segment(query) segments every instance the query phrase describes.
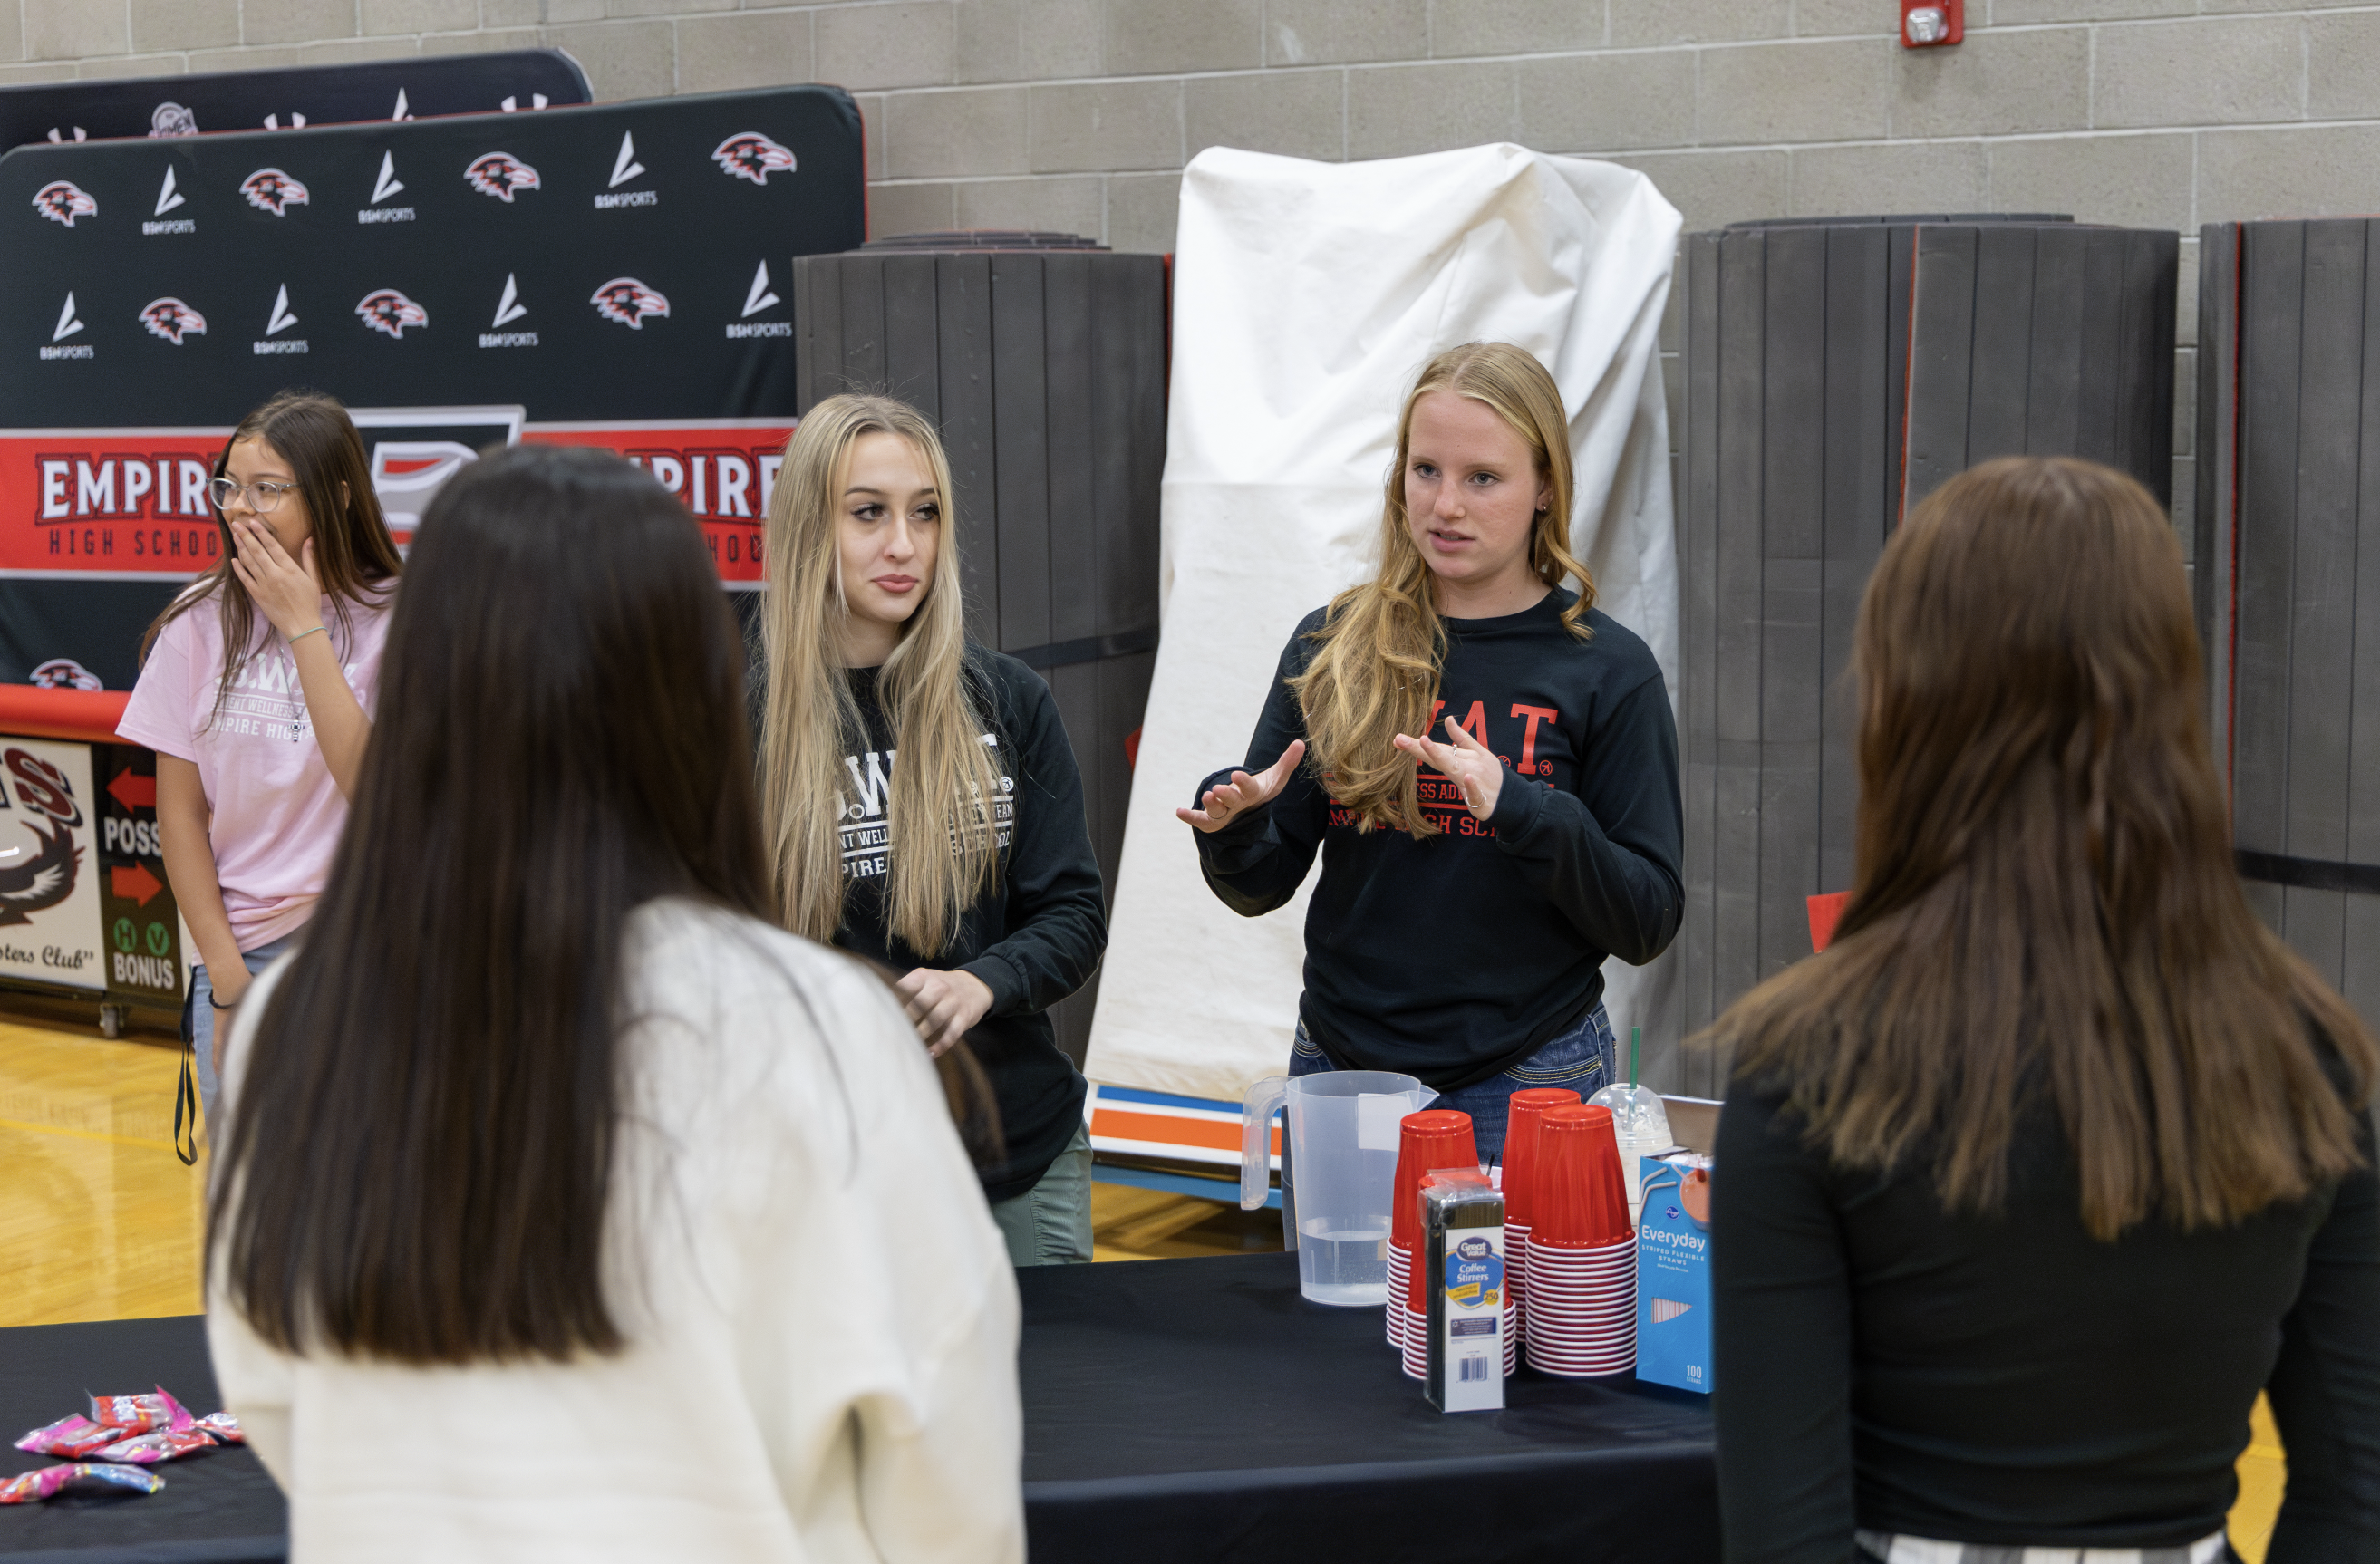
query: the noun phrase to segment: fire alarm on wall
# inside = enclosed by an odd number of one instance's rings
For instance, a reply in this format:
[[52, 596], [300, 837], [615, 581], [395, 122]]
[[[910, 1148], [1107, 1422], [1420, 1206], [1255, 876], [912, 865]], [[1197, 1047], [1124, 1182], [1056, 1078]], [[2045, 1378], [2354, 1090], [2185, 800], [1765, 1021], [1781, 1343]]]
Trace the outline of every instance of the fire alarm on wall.
[[1905, 48], [1927, 48], [1958, 44], [1963, 37], [1963, 0], [1900, 0], [1900, 42]]

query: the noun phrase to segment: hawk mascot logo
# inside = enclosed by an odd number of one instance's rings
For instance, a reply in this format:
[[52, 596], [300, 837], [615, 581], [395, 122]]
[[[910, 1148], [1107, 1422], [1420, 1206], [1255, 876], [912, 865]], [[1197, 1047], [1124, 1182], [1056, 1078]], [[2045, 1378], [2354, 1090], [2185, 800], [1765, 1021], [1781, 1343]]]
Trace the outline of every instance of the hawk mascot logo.
[[539, 175], [535, 169], [507, 153], [496, 151], [478, 158], [466, 170], [466, 179], [476, 189], [511, 204], [516, 191], [541, 188]]
[[757, 184], [765, 185], [770, 172], [793, 172], [797, 164], [793, 151], [759, 133], [747, 131], [729, 137], [715, 149], [711, 156], [729, 176], [748, 179]]
[[178, 298], [168, 297], [152, 301], [140, 311], [140, 320], [149, 333], [179, 346], [188, 334], [204, 334], [207, 328], [203, 316]]
[[401, 339], [405, 328], [408, 326], [426, 328], [428, 321], [427, 309], [397, 290], [381, 289], [366, 296], [356, 308], [356, 312], [368, 328]]
[[290, 206], [310, 203], [310, 193], [302, 183], [276, 167], [265, 167], [253, 172], [241, 183], [240, 191], [250, 205], [276, 216], [284, 216]]
[[38, 848], [29, 859], [22, 847], [0, 851], [0, 927], [30, 923], [34, 915], [63, 903], [72, 894], [83, 852], [74, 842], [73, 830], [83, 820], [66, 777], [53, 765], [29, 751], [12, 748], [5, 753], [5, 765], [14, 782], [14, 793], [29, 812], [46, 818], [51, 829], [25, 822]]
[[57, 180], [44, 186], [32, 197], [32, 203], [43, 216], [71, 228], [79, 216], [94, 216], [98, 209], [95, 200], [70, 181]]
[[68, 688], [81, 690], [97, 690], [103, 687], [102, 680], [72, 659], [54, 659], [34, 668], [29, 676], [29, 682], [35, 686], [46, 688]]
[[607, 283], [596, 291], [590, 301], [603, 318], [640, 330], [642, 320], [649, 317], [668, 317], [671, 309], [666, 297], [637, 279], [623, 276]]

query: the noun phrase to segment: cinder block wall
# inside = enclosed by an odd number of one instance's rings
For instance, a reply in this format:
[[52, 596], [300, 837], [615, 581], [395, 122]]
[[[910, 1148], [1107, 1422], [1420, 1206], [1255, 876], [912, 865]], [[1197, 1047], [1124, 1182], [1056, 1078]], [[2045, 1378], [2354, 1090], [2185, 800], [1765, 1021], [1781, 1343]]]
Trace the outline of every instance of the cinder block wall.
[[2085, 220], [2173, 227], [2185, 234], [2174, 509], [2190, 514], [2196, 225], [2219, 219], [2380, 211], [2380, 7], [2220, 0], [1973, 0], [1964, 44], [1925, 54], [1897, 48], [1895, 0], [868, 0], [816, 6], [662, 0], [0, 0], [0, 81], [140, 75], [543, 44], [572, 51], [605, 100], [807, 80], [838, 81], [858, 93], [869, 128], [873, 220], [880, 235], [955, 225], [1066, 228], [1128, 249], [1171, 249], [1178, 169], [1196, 151], [1216, 143], [1322, 159], [1375, 159], [1508, 138], [1543, 150], [1609, 157], [1651, 174], [1694, 229], [1742, 218], [1901, 210], [2066, 210]]

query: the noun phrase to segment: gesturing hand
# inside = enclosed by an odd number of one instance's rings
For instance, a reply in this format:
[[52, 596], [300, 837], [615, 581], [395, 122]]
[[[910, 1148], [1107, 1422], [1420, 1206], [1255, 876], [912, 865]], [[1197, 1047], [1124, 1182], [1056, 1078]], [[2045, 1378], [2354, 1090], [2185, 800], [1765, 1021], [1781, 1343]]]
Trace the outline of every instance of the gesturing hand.
[[229, 519], [237, 548], [233, 568], [265, 617], [285, 638], [308, 631], [321, 623], [321, 587], [312, 538], [303, 541], [300, 557], [294, 561], [271, 532], [252, 516], [239, 515]]
[[934, 1058], [943, 1054], [984, 1018], [995, 1000], [988, 986], [969, 972], [920, 967], [896, 980], [907, 1013]]
[[1177, 817], [1204, 833], [1218, 830], [1241, 812], [1267, 803], [1281, 792], [1306, 752], [1304, 740], [1293, 740], [1274, 763], [1258, 775], [1252, 777], [1245, 770], [1234, 770], [1227, 782], [1209, 789], [1202, 795], [1199, 808], [1176, 808]]
[[1458, 783], [1466, 806], [1475, 818], [1485, 820], [1493, 814], [1505, 770], [1503, 761], [1451, 716], [1446, 719], [1446, 727], [1453, 742], [1450, 745], [1398, 734], [1393, 744]]

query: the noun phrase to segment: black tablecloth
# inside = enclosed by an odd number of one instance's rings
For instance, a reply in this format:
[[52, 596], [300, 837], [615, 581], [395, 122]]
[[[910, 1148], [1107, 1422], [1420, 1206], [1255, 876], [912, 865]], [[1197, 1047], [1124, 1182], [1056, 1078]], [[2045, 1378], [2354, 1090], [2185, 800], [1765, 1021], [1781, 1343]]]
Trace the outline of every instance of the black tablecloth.
[[[63, 1496], [37, 1504], [0, 1507], [0, 1555], [16, 1564], [242, 1564], [286, 1558], [285, 1505], [252, 1451], [233, 1446], [152, 1468], [166, 1484], [155, 1496]], [[19, 1435], [74, 1412], [89, 1413], [87, 1395], [145, 1392], [161, 1384], [200, 1416], [222, 1409], [200, 1315], [0, 1329], [0, 1476], [56, 1463], [12, 1448]]]
[[1330, 1308], [1301, 1298], [1293, 1254], [1021, 1270], [1026, 1497], [1032, 1563], [1123, 1559], [1133, 1564], [1240, 1564], [1592, 1558], [1598, 1564], [1689, 1564], [1718, 1558], [1712, 1425], [1705, 1398], [1630, 1382], [1571, 1382], [1522, 1372], [1502, 1412], [1447, 1414], [1431, 1408], [1384, 1342], [1380, 1310]]
[[[1599, 1564], [1692, 1564], [1718, 1558], [1710, 1417], [1701, 1398], [1626, 1382], [1567, 1382], [1523, 1373], [1502, 1413], [1440, 1414], [1429, 1407], [1382, 1341], [1380, 1311], [1315, 1306], [1299, 1296], [1293, 1255], [1027, 1269], [1019, 1275], [1024, 1309], [1025, 1489], [1032, 1563], [1236, 1564], [1593, 1558]], [[0, 1554], [11, 1564], [240, 1564], [285, 1557], [285, 1510], [276, 1489], [247, 1449], [225, 1449], [160, 1467], [168, 1485], [153, 1497], [74, 1499], [0, 1509]], [[161, 1383], [200, 1413], [220, 1405], [199, 1316], [0, 1330], [0, 1438], [83, 1409], [85, 1390], [121, 1394]], [[11, 1473], [48, 1462], [0, 1445], [0, 1469]]]

